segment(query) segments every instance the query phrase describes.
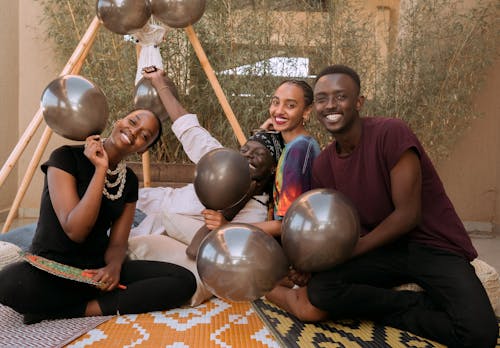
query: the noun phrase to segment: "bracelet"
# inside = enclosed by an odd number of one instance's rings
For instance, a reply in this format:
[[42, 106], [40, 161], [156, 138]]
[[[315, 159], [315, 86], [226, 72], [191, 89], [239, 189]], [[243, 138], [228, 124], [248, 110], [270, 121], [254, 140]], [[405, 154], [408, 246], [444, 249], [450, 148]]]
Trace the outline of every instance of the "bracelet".
[[164, 89], [170, 89], [168, 85], [165, 85], [161, 87], [157, 90], [158, 92]]

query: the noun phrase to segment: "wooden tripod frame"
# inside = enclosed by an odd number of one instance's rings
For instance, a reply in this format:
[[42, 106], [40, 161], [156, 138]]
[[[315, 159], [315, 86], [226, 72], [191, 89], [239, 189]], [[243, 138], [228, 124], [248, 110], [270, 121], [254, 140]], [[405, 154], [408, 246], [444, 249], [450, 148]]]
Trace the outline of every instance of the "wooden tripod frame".
[[[185, 31], [216, 95], [235, 134], [240, 145], [245, 143], [246, 139], [242, 130], [229, 104], [194, 30], [190, 24]], [[2, 234], [8, 231], [17, 213], [18, 209], [38, 166], [52, 134], [52, 130], [46, 126], [38, 145], [21, 183], [6, 220], [2, 229]], [[71, 74], [78, 74], [95, 40], [100, 24], [100, 20], [95, 16], [61, 73], [60, 76]], [[41, 108], [39, 108], [35, 115], [0, 171], [0, 187], [1, 187], [31, 140], [41, 123], [43, 117]], [[145, 187], [150, 186], [151, 181], [150, 174], [150, 159], [149, 152], [145, 152], [142, 156], [144, 183]]]

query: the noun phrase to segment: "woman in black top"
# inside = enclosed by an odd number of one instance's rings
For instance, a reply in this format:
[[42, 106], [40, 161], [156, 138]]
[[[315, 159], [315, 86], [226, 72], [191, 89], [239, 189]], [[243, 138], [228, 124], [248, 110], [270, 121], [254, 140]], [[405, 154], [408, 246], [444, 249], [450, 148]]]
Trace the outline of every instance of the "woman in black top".
[[[149, 110], [136, 110], [116, 122], [108, 139], [102, 139], [97, 135], [88, 136], [84, 146], [64, 146], [56, 149], [41, 167], [46, 174], [37, 228], [31, 249], [32, 253], [63, 263], [88, 270], [94, 280], [106, 284], [100, 288], [54, 276], [38, 269], [23, 261], [8, 266], [0, 272], [0, 303], [11, 307], [24, 315], [25, 323], [31, 323], [50, 318], [55, 318], [136, 313], [167, 309], [182, 305], [192, 296], [196, 289], [194, 274], [179, 266], [162, 262], [126, 260], [127, 242], [138, 196], [138, 179], [132, 171], [124, 165], [124, 158], [133, 153], [142, 153], [155, 143], [161, 135], [161, 121]], [[126, 289], [118, 288], [119, 283], [125, 285]]]

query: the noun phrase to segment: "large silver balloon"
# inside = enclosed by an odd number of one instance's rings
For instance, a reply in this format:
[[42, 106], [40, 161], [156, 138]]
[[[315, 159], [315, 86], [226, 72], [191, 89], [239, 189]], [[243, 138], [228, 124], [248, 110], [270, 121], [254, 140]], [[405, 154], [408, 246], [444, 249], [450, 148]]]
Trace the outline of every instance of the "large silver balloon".
[[282, 244], [284, 251], [293, 267], [298, 270], [309, 272], [314, 272], [327, 269], [344, 261], [349, 258], [359, 238], [360, 228], [359, 218], [356, 210], [347, 198], [337, 191], [325, 189], [316, 189], [304, 193], [295, 200], [287, 211], [282, 223]]
[[[134, 104], [135, 108], [140, 109], [144, 109], [152, 111], [156, 115], [163, 121], [167, 120], [169, 116], [156, 90], [152, 84], [151, 81], [143, 77], [140, 79], [135, 87], [134, 96]], [[173, 95], [178, 99], [178, 95], [177, 90], [175, 86], [169, 79], [165, 79], [165, 83], [169, 86], [171, 90]]]
[[83, 77], [78, 75], [66, 75], [57, 78], [50, 82], [43, 92], [41, 98], [41, 107], [44, 118], [48, 126], [56, 133], [68, 139], [80, 141], [93, 134], [99, 134], [105, 129], [109, 114], [107, 99], [101, 90], [91, 82]]
[[211, 151], [204, 155], [198, 162], [194, 175], [194, 187], [197, 195], [203, 205], [209, 209], [218, 210], [230, 207], [234, 205], [240, 201], [250, 189], [251, 179], [248, 161], [238, 152], [234, 150], [226, 148], [219, 148]]
[[152, 12], [154, 17], [168, 26], [175, 28], [184, 28], [197, 22], [202, 16], [205, 10], [206, 0], [151, 0], [152, 4]]
[[238, 223], [230, 223], [209, 233], [202, 242], [199, 248], [197, 258], [197, 269], [202, 281], [211, 292], [218, 297], [233, 301], [252, 301], [266, 294], [288, 273], [288, 262], [278, 242], [272, 237], [258, 228], [248, 224]]
[[96, 7], [97, 15], [107, 29], [115, 33], [123, 35], [133, 33], [141, 29], [148, 21], [151, 16], [152, 9], [150, 0], [97, 0]]

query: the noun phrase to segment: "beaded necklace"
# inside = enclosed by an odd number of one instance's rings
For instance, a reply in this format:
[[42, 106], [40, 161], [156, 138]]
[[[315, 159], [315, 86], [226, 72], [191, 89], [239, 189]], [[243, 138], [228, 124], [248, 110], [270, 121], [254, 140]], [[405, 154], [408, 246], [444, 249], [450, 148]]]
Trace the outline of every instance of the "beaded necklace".
[[[126, 182], [126, 166], [124, 160], [121, 160], [118, 164], [115, 170], [107, 169], [106, 173], [105, 184], [103, 188], [103, 192], [104, 196], [113, 201], [118, 199], [122, 196], [124, 187]], [[108, 188], [112, 188], [118, 186], [119, 184], [118, 190], [116, 194], [111, 194], [108, 192]], [[109, 181], [107, 176], [114, 176], [117, 175], [116, 181]]]
[[[124, 188], [126, 181], [126, 168], [125, 161], [121, 160], [118, 164], [114, 170], [108, 168], [106, 172], [105, 183], [103, 190], [103, 195], [109, 199], [113, 201], [118, 199], [122, 196]], [[108, 192], [108, 188], [110, 189], [115, 187], [119, 185], [118, 190], [116, 194], [111, 194]], [[117, 176], [115, 181], [108, 180], [108, 177]], [[104, 144], [106, 139], [102, 139], [102, 143]]]

